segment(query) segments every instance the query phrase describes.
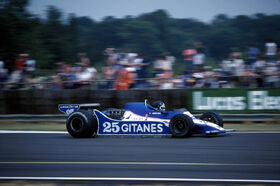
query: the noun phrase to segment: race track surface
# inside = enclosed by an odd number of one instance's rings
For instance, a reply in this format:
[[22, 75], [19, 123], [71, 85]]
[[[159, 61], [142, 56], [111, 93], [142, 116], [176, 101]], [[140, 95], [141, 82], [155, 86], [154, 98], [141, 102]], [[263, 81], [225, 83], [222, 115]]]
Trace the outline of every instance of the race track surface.
[[65, 133], [59, 133], [55, 134], [0, 134], [0, 177], [96, 177], [149, 178], [181, 178], [204, 179], [246, 179], [269, 180], [280, 180], [280, 133], [231, 133], [225, 136], [209, 137], [192, 137], [184, 139], [151, 137], [146, 138], [140, 137], [117, 137], [103, 136], [87, 139], [75, 139]]

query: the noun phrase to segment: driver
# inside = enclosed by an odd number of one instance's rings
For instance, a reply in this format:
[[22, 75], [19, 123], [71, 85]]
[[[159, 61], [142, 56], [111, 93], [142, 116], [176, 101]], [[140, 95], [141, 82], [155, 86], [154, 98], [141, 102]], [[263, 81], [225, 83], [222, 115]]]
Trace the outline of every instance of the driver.
[[165, 104], [161, 101], [156, 101], [151, 105], [153, 106], [155, 110], [160, 111], [165, 111]]

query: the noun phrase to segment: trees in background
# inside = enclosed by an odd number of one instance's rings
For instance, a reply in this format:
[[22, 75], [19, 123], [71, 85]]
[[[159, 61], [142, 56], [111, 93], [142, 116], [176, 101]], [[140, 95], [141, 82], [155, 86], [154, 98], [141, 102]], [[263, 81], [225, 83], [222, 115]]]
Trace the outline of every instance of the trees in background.
[[173, 18], [164, 10], [159, 10], [134, 17], [129, 16], [119, 19], [109, 16], [98, 22], [88, 17], [78, 17], [73, 14], [65, 16], [62, 11], [52, 6], [47, 7], [47, 14], [46, 18], [40, 18], [29, 13], [26, 9], [28, 5], [28, 0], [1, 0], [0, 5], [0, 60], [5, 61], [7, 67], [12, 69], [14, 64], [14, 60], [19, 53], [29, 53], [37, 62], [37, 67], [41, 69], [51, 69], [55, 68], [57, 62], [65, 61], [74, 64], [77, 60], [77, 53], [82, 52], [86, 52], [89, 56], [93, 65], [100, 65], [104, 60], [103, 52], [105, 48], [110, 47], [146, 54], [146, 56], [153, 57], [159, 55], [164, 52], [169, 51], [180, 60], [182, 50], [198, 41], [204, 43], [207, 56], [215, 59], [219, 59], [223, 56], [227, 55], [233, 47], [238, 47], [242, 50], [246, 49], [247, 45], [253, 43], [262, 50], [266, 39], [271, 39], [279, 43], [280, 41], [280, 15], [271, 15], [257, 14], [253, 16], [246, 16], [242, 15], [231, 18], [223, 14], [217, 15], [211, 23], [206, 23], [193, 19], [179, 19]]

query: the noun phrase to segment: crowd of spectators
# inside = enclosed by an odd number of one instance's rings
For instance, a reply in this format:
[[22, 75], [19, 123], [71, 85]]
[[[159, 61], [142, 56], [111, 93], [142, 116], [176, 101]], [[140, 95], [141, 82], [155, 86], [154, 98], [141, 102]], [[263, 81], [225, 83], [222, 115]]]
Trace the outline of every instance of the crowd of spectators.
[[273, 88], [280, 87], [280, 51], [277, 47], [276, 43], [270, 40], [265, 43], [265, 51], [262, 53], [257, 47], [251, 44], [247, 46], [247, 50], [242, 52], [237, 48], [232, 49], [230, 53], [222, 59], [218, 67], [213, 69], [213, 68], [204, 65], [205, 59], [204, 48], [202, 43], [196, 43], [194, 47], [191, 46], [183, 51], [185, 66], [185, 72], [183, 75], [175, 77], [176, 82], [179, 84], [179, 87], [211, 88], [218, 88], [222, 87], [233, 88], [258, 88], [262, 87]]
[[15, 69], [9, 74], [3, 61], [0, 61], [0, 89], [29, 89], [33, 88], [38, 89], [70, 89], [81, 88], [122, 90], [133, 89], [144, 89], [151, 88], [160, 89], [183, 88], [218, 88], [222, 87], [231, 88], [279, 87], [280, 87], [280, 53], [275, 42], [271, 41], [267, 41], [264, 45], [265, 49], [262, 53], [261, 50], [252, 44], [248, 46], [247, 50], [241, 51], [237, 48], [231, 50], [229, 54], [221, 59], [220, 63], [213, 67], [205, 64], [206, 60], [205, 49], [202, 42], [198, 42], [182, 51], [182, 56], [185, 62], [179, 66], [184, 68], [179, 75], [174, 74], [174, 66], [176, 59], [171, 53], [167, 52], [155, 57], [155, 59], [151, 60], [142, 54], [111, 48], [107, 48], [104, 52], [106, 63], [99, 72], [92, 66], [89, 58], [86, 53], [79, 53], [78, 56], [79, 61], [73, 65], [65, 62], [61, 62], [57, 63], [57, 70], [53, 75], [45, 77], [36, 77], [34, 74], [36, 70], [36, 61], [27, 54], [19, 54], [15, 62]]

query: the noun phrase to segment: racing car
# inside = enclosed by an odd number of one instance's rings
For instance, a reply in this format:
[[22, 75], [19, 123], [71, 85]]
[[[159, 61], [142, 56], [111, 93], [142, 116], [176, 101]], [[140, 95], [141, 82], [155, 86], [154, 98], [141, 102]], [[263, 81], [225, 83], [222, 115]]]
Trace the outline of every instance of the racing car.
[[126, 104], [124, 109], [109, 108], [102, 111], [96, 109], [100, 104], [59, 104], [59, 110], [67, 115], [66, 126], [68, 133], [75, 138], [88, 138], [94, 135], [170, 135], [174, 137], [181, 138], [188, 137], [194, 134], [202, 134], [211, 135], [215, 134], [226, 133], [227, 130], [223, 128], [223, 119], [218, 113], [212, 112], [207, 112], [201, 115], [199, 119], [195, 117], [190, 112], [185, 109], [170, 111], [166, 111], [164, 102], [160, 101], [155, 101], [152, 105], [146, 100], [143, 102], [131, 102]]

